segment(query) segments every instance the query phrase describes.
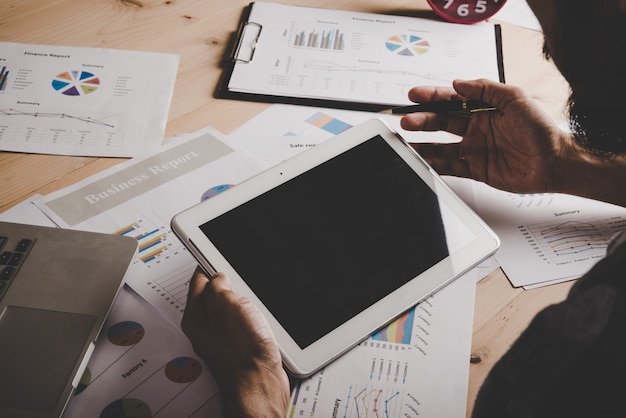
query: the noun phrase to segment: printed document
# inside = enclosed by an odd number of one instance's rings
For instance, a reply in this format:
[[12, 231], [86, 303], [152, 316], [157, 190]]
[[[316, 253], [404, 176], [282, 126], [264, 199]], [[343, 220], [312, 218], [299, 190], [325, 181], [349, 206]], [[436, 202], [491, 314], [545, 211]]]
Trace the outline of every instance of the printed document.
[[502, 244], [495, 257], [514, 287], [522, 286], [527, 289], [579, 278], [601, 259], [605, 256], [607, 247], [613, 235], [626, 228], [626, 209], [619, 206], [571, 195], [546, 193], [542, 194], [520, 194], [497, 190], [485, 184], [469, 180], [465, 180], [473, 188], [475, 199], [475, 211], [500, 237]]
[[145, 151], [158, 149], [162, 142], [179, 61], [178, 55], [136, 51], [9, 43], [3, 42], [0, 46], [0, 150], [20, 152], [88, 156], [131, 157]]
[[218, 132], [212, 129], [204, 129], [193, 134], [171, 140], [158, 152], [134, 158], [42, 198], [35, 203], [60, 227], [110, 233], [134, 237], [139, 243], [138, 255], [131, 269], [127, 283], [131, 287], [175, 325], [179, 325], [186, 303], [188, 282], [198, 263], [170, 229], [170, 221], [174, 215], [235, 185], [261, 171], [266, 166], [244, 151], [239, 149]]
[[226, 88], [227, 92], [270, 96], [277, 103], [281, 97], [317, 99], [317, 106], [325, 106], [324, 101], [341, 101], [351, 108], [350, 103], [397, 105], [410, 104], [406, 94], [411, 87], [422, 85], [449, 86], [455, 78], [486, 78], [501, 82], [501, 58], [496, 25], [485, 22], [473, 25], [461, 25], [433, 20], [402, 16], [375, 14], [255, 2], [250, 7], [250, 14], [241, 34], [239, 47]]

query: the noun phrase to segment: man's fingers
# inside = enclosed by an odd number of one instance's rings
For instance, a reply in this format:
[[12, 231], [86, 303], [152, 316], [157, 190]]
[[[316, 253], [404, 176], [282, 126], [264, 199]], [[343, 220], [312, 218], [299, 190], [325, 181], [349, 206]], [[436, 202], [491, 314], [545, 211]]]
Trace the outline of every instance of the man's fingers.
[[410, 131], [437, 131], [442, 129], [446, 125], [447, 119], [442, 117], [443, 116], [432, 113], [412, 113], [403, 116], [400, 121], [400, 126], [404, 129]]
[[408, 95], [409, 100], [417, 103], [437, 101], [446, 101], [458, 99], [459, 95], [452, 88], [448, 87], [415, 87], [409, 90]]
[[215, 291], [227, 291], [232, 290], [231, 284], [230, 280], [228, 276], [221, 272], [217, 272], [210, 280], [209, 286]]
[[209, 279], [198, 266], [190, 279], [189, 284], [186, 306], [181, 323], [181, 328], [186, 335], [196, 332], [203, 322], [205, 311], [205, 305], [202, 296]]
[[446, 144], [432, 143], [412, 143], [411, 145], [431, 166], [436, 172], [442, 175], [451, 175], [461, 177], [470, 177], [469, 167], [464, 155], [461, 143]]
[[199, 265], [194, 272], [189, 282], [188, 295], [188, 300], [192, 300], [196, 299], [200, 295], [201, 295], [205, 286], [209, 279], [202, 270]]
[[[479, 100], [502, 109], [513, 94], [510, 93], [514, 91], [522, 92], [518, 87], [508, 85], [487, 79], [480, 79], [478, 80], [455, 80], [453, 83], [454, 88], [463, 96], [471, 99]], [[506, 91], [506, 95], [502, 93]]]
[[400, 122], [400, 126], [404, 129], [410, 131], [446, 131], [455, 135], [462, 136], [466, 133], [470, 118], [466, 116], [462, 116], [446, 113], [438, 114], [427, 112], [421, 113], [412, 113], [403, 116]]

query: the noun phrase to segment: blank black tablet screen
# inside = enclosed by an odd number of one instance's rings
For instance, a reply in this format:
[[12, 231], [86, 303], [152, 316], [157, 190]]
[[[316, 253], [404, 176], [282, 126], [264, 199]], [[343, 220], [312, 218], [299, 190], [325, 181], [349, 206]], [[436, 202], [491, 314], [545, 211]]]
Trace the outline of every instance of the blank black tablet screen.
[[449, 255], [439, 203], [435, 194], [381, 137], [377, 136], [202, 225], [201, 229], [298, 344], [304, 348]]

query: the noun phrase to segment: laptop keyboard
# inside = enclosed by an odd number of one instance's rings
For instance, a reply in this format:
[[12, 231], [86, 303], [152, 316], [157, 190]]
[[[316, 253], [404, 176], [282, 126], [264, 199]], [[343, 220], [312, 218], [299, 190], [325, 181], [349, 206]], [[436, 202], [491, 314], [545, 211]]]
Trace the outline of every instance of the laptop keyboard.
[[27, 238], [19, 239], [15, 245], [10, 244], [12, 240], [5, 236], [0, 236], [0, 300], [3, 297], [16, 275], [20, 267], [22, 266], [34, 243], [34, 239]]

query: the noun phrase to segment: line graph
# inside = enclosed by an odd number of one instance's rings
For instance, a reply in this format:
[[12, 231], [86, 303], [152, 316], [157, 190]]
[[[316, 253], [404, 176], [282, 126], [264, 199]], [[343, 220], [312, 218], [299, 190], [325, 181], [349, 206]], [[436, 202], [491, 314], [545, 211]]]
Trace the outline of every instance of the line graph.
[[567, 222], [540, 232], [542, 237], [556, 255], [578, 254], [579, 253], [599, 249], [606, 250], [606, 241], [602, 233], [596, 225], [589, 223], [572, 221], [574, 222]]
[[124, 134], [121, 128], [123, 118], [121, 114], [115, 113], [106, 113], [90, 116], [82, 114], [78, 111], [74, 112], [57, 112], [35, 111], [31, 106], [20, 109], [15, 107], [7, 108], [0, 108], [0, 142], [11, 143], [21, 143], [26, 142], [44, 144], [93, 145], [97, 146], [118, 147], [124, 145]]
[[8, 109], [0, 109], [0, 116], [19, 116], [37, 118], [64, 119], [69, 119], [79, 121], [88, 124], [94, 124], [111, 128], [115, 128], [115, 125], [104, 121], [104, 120], [113, 118], [117, 115], [113, 114], [98, 118], [95, 118], [87, 116], [77, 116], [66, 113], [44, 112], [26, 112], [10, 108]]
[[401, 393], [395, 389], [367, 387], [356, 392], [352, 400], [354, 408], [353, 413], [357, 416], [368, 416], [383, 417], [396, 416], [401, 408]]
[[601, 257], [605, 255], [608, 244], [612, 236], [618, 231], [626, 228], [626, 219], [618, 216], [605, 219], [579, 218], [564, 220], [556, 222], [547, 222], [518, 227], [519, 231], [526, 239], [536, 254], [546, 262], [559, 263], [565, 262], [583, 257]]
[[343, 64], [327, 61], [307, 60], [303, 65], [305, 69], [328, 72], [361, 73], [365, 73], [385, 75], [385, 76], [390, 75], [417, 78], [429, 80], [435, 80], [450, 83], [452, 77], [444, 78], [441, 73], [436, 74], [408, 71], [406, 69], [392, 68], [382, 68], [375, 66], [355, 65]]

